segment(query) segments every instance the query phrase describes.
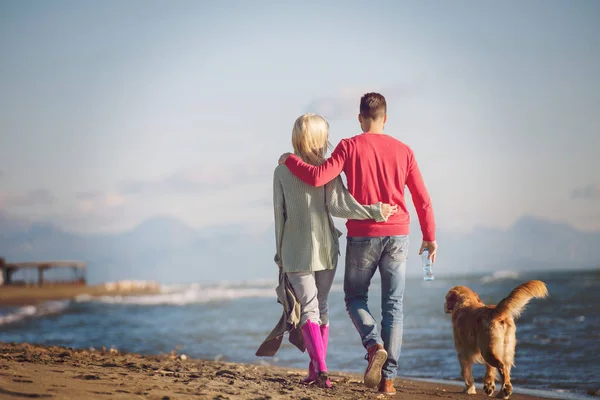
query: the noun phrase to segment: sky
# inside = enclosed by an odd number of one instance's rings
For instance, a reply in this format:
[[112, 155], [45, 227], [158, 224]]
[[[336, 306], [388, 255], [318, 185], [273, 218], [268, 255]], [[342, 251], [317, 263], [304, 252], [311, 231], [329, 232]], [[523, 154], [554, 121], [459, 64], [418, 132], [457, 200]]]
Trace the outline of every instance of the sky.
[[439, 230], [464, 233], [480, 225], [507, 228], [525, 214], [568, 223], [582, 230], [600, 230], [600, 23], [600, 2], [582, 0], [575, 2], [534, 0], [526, 2], [350, 1], [294, 2], [256, 1], [66, 1], [0, 0], [0, 213], [33, 221], [48, 221], [70, 232], [123, 232], [154, 216], [173, 216], [196, 228], [235, 225], [263, 231], [272, 224], [272, 173], [280, 154], [290, 151], [293, 120], [307, 111], [321, 113], [329, 120], [331, 143], [361, 133], [357, 117], [360, 95], [370, 91], [380, 91], [388, 100], [388, 121], [385, 132], [408, 144], [414, 150], [432, 199]]

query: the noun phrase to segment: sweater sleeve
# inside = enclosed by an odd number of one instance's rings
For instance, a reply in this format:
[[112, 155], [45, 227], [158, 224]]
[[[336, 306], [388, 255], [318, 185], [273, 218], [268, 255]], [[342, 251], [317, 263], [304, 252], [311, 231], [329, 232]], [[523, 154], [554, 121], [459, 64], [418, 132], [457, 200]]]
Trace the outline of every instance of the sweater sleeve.
[[433, 209], [430, 198], [414, 155], [412, 151], [409, 151], [409, 157], [408, 174], [406, 182], [412, 197], [418, 217], [424, 241], [436, 241], [435, 232], [436, 227], [435, 224]]
[[274, 218], [276, 242], [276, 252], [274, 260], [281, 268], [282, 266], [282, 242], [286, 217], [285, 200], [281, 181], [277, 175], [277, 171], [276, 169], [273, 179], [273, 196]]
[[329, 158], [323, 164], [316, 166], [306, 163], [295, 155], [290, 155], [286, 160], [285, 164], [294, 175], [306, 183], [312, 186], [319, 187], [324, 185], [336, 178], [343, 171], [347, 157], [347, 152], [346, 143], [343, 139], [334, 150]]
[[341, 218], [361, 220], [368, 219], [373, 219], [380, 223], [388, 220], [383, 217], [381, 208], [382, 204], [381, 202], [371, 205], [362, 205], [352, 196], [344, 185], [340, 175], [326, 185], [326, 199], [329, 211], [333, 216]]

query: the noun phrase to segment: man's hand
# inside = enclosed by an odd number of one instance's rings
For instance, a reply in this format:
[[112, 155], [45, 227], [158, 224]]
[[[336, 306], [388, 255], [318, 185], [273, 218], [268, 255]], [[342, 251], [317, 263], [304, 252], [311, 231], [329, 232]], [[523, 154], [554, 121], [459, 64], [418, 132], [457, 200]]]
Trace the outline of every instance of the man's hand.
[[428, 255], [428, 259], [433, 263], [435, 263], [437, 247], [438, 247], [436, 241], [428, 242], [430, 241], [423, 241], [420, 249], [419, 254], [420, 255], [427, 249], [429, 253]]
[[286, 159], [293, 154], [288, 152], [281, 155], [278, 162], [279, 165], [284, 164], [286, 160]]
[[398, 205], [393, 206], [389, 204], [385, 203], [381, 205], [381, 210], [383, 217], [387, 220], [388, 218], [396, 213], [398, 209]]

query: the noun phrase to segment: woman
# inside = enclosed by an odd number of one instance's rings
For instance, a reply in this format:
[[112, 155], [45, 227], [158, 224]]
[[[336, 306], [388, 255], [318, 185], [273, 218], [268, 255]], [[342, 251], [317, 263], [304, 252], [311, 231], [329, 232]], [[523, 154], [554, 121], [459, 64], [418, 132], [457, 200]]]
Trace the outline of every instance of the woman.
[[[275, 168], [273, 188], [276, 241], [276, 250], [275, 261], [286, 275], [301, 306], [301, 315], [300, 324], [303, 340], [310, 357], [309, 374], [302, 382], [308, 384], [315, 382], [322, 387], [332, 387], [327, 375], [326, 356], [329, 332], [328, 307], [328, 296], [335, 274], [339, 251], [338, 240], [342, 233], [335, 228], [331, 215], [348, 219], [374, 219], [379, 222], [385, 221], [396, 211], [396, 207], [381, 203], [365, 206], [359, 204], [350, 194], [339, 177], [323, 187], [313, 187], [306, 184], [292, 174], [284, 164]], [[328, 124], [324, 118], [318, 115], [309, 113], [298, 118], [293, 126], [292, 141], [295, 154], [308, 163], [318, 165], [324, 162], [328, 146]]]

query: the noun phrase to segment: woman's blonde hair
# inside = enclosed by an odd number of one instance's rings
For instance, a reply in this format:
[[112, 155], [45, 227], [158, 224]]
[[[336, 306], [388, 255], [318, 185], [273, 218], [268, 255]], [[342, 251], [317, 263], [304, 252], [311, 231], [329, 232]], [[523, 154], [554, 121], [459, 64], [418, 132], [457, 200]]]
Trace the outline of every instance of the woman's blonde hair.
[[328, 133], [329, 125], [325, 118], [317, 114], [311, 113], [307, 113], [297, 118], [295, 122], [292, 133], [292, 143], [295, 154], [302, 158], [306, 162], [313, 165], [319, 165], [324, 161], [327, 151], [331, 146], [328, 140]]

